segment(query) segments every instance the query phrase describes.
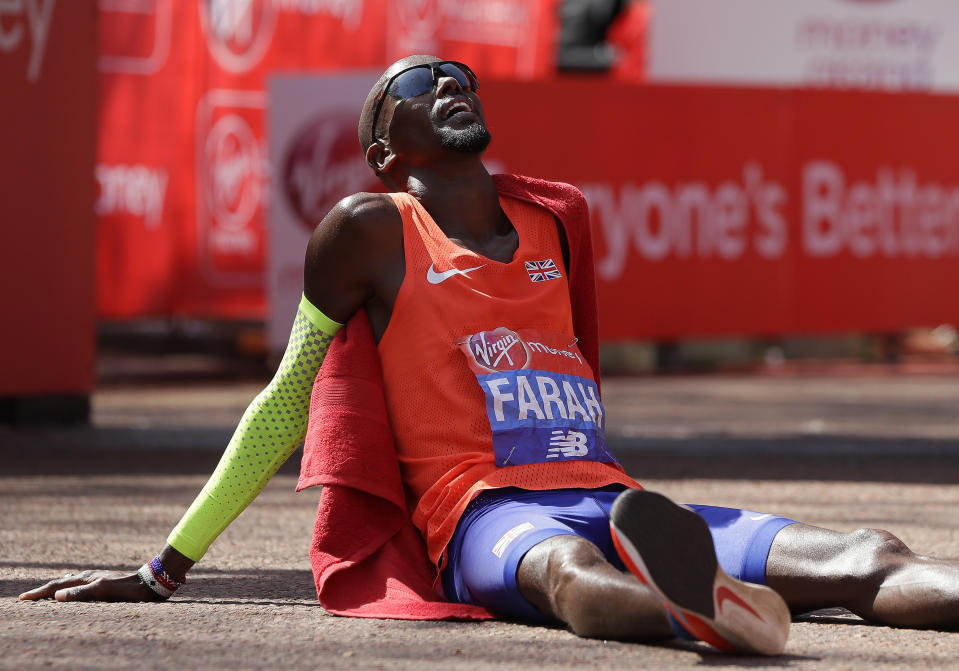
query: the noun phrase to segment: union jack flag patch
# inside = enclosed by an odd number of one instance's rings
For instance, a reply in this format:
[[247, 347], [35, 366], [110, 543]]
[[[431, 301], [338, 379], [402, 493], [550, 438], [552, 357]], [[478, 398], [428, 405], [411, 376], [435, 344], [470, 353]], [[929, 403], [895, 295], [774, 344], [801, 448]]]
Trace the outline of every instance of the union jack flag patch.
[[525, 268], [532, 282], [540, 282], [563, 277], [555, 263], [551, 258], [539, 261], [525, 261]]

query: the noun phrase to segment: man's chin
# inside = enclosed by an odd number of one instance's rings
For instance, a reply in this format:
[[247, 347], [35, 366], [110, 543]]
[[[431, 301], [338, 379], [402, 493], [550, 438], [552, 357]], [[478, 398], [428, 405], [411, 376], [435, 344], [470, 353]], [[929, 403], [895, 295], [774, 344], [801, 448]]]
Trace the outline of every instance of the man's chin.
[[444, 148], [464, 153], [482, 153], [488, 146], [491, 140], [491, 136], [487, 128], [478, 122], [467, 127], [450, 132], [443, 133], [440, 138], [441, 144]]

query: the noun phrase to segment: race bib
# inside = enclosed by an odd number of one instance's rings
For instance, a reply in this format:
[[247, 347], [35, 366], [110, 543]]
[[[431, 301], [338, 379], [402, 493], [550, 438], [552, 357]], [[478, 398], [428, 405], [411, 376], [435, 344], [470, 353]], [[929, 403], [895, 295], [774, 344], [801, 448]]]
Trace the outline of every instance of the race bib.
[[468, 336], [458, 344], [485, 395], [487, 414], [491, 429], [496, 465], [503, 466], [570, 460], [585, 460], [616, 463], [606, 444], [604, 434], [605, 414], [591, 368], [583, 358], [575, 340], [566, 335], [529, 329], [512, 330], [500, 327]]

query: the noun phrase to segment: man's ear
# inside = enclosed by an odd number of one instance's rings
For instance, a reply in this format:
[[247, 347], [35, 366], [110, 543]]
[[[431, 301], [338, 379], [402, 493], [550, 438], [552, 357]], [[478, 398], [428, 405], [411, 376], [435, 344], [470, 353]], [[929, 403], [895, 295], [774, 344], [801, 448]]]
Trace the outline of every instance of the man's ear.
[[396, 155], [389, 145], [377, 140], [367, 149], [366, 156], [366, 160], [369, 166], [378, 174], [387, 172], [396, 158]]

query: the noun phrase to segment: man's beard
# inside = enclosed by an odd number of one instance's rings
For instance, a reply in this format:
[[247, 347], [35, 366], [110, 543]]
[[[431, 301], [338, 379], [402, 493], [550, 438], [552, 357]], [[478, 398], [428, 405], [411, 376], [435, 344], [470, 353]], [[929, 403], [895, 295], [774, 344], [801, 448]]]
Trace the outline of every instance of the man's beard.
[[440, 142], [444, 148], [465, 153], [481, 153], [486, 149], [491, 140], [491, 136], [487, 128], [482, 123], [474, 123], [463, 129], [441, 133]]

